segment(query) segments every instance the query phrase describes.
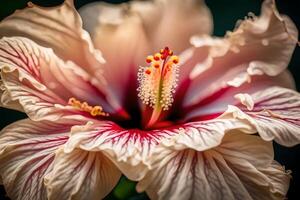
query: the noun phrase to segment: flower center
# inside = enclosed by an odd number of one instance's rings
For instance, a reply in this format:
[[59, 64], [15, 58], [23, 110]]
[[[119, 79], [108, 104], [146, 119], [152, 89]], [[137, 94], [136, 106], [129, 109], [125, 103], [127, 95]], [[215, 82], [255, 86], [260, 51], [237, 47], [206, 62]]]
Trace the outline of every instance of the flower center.
[[173, 55], [173, 53], [167, 46], [159, 52], [149, 56], [145, 59], [149, 66], [140, 67], [138, 74], [139, 87], [138, 88], [138, 95], [144, 104], [152, 108], [152, 114], [146, 126], [147, 127], [151, 126], [158, 121], [160, 116], [162, 112], [168, 110], [174, 101], [173, 96], [177, 85], [179, 66], [178, 67], [179, 60], [178, 56]]
[[91, 106], [86, 102], [81, 102], [75, 98], [73, 97], [69, 99], [68, 104], [75, 108], [85, 112], [91, 113], [89, 114], [94, 117], [99, 116], [107, 116], [110, 114], [103, 112], [103, 107], [96, 105], [98, 106]]

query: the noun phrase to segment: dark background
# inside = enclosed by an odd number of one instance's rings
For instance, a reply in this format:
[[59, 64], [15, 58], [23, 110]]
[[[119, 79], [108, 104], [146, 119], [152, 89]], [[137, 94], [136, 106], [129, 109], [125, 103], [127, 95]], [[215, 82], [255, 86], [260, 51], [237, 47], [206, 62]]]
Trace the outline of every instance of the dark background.
[[[238, 19], [243, 19], [249, 11], [259, 14], [262, 1], [258, 0], [205, 0], [212, 12], [214, 20], [214, 35], [223, 36], [227, 30], [232, 30], [235, 24]], [[300, 160], [300, 145], [290, 148], [283, 147], [277, 144], [274, 144], [275, 150], [275, 159], [278, 161], [288, 169], [292, 171], [292, 176], [293, 176], [288, 194], [288, 199], [293, 199], [297, 200], [300, 199]], [[118, 185], [110, 195], [105, 199], [124, 199], [137, 200], [148, 199], [145, 194], [137, 194], [134, 189], [135, 183], [128, 181], [123, 176]], [[299, 30], [300, 28], [300, 17], [297, 0], [276, 0], [277, 6], [280, 12], [287, 15], [292, 18]], [[25, 8], [28, 0], [0, 0], [0, 20], [11, 14], [14, 10]], [[0, 129], [15, 121], [27, 117], [22, 113], [1, 108], [0, 109]], [[300, 91], [300, 47], [297, 47], [292, 58], [289, 68], [295, 79], [298, 91]], [[52, 6], [57, 5], [63, 2], [62, 0], [32, 0], [33, 3], [43, 6]], [[78, 8], [94, 0], [75, 0], [76, 7]], [[0, 200], [6, 199], [4, 190], [0, 186]], [[116, 3], [127, 2], [123, 0], [111, 0], [105, 2]]]

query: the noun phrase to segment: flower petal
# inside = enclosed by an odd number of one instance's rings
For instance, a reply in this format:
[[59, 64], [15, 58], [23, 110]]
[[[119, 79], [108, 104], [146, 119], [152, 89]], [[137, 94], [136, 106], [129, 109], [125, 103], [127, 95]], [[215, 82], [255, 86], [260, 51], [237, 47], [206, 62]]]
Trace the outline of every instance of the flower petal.
[[54, 156], [57, 149], [68, 140], [67, 132], [71, 125], [66, 123], [58, 124], [60, 123], [45, 122], [39, 123], [26, 119], [14, 123], [3, 129], [0, 136], [0, 172], [4, 186], [9, 197], [13, 199], [46, 200], [46, 191], [43, 182], [44, 176], [52, 169]]
[[5, 88], [4, 84], [3, 83], [1, 79], [0, 81], [0, 107], [5, 107], [11, 109], [18, 110], [16, 111], [24, 112], [23, 108], [19, 103], [18, 101], [12, 101], [11, 98], [10, 94], [9, 94]]
[[[240, 102], [234, 96], [240, 93], [247, 93], [251, 94], [261, 90], [264, 90], [271, 87], [278, 86], [286, 88], [295, 89], [295, 84], [292, 76], [289, 71], [286, 70], [277, 76], [271, 77], [266, 75], [256, 76], [251, 77], [251, 82], [245, 83], [238, 87], [234, 87], [230, 86], [226, 87], [219, 87], [218, 89], [218, 84], [208, 88], [210, 91], [206, 89], [203, 94], [199, 95], [199, 100], [196, 104], [184, 107], [183, 107], [181, 112], [185, 114], [185, 119], [194, 121], [199, 120], [203, 120], [207, 116], [216, 117], [221, 114], [227, 110], [228, 105], [234, 105]], [[217, 115], [213, 114], [217, 113]]]
[[253, 94], [239, 94], [236, 96], [241, 102], [237, 107], [233, 106], [229, 106], [228, 110], [224, 116], [226, 117], [227, 114], [232, 113], [233, 117], [240, 119], [249, 123], [253, 126], [263, 139], [269, 141], [274, 140], [280, 144], [287, 146], [292, 146], [300, 143], [300, 94], [295, 91], [288, 89], [277, 87], [272, 87], [265, 90], [260, 91]]
[[[202, 1], [189, 0], [183, 3], [177, 0], [168, 1], [158, 0], [153, 2], [147, 1], [143, 2], [135, 1], [125, 4], [117, 5], [113, 5], [105, 3], [93, 3], [80, 9], [80, 13], [83, 19], [85, 28], [90, 31], [95, 46], [102, 51], [107, 62], [104, 66], [104, 73], [109, 85], [110, 90], [114, 92], [114, 96], [119, 99], [124, 103], [124, 96], [136, 96], [137, 81], [136, 83], [137, 66], [144, 65], [145, 56], [155, 52], [167, 45], [176, 52], [180, 52], [189, 45], [189, 38], [194, 34], [207, 33], [211, 31], [212, 25], [209, 11]], [[199, 26], [190, 25], [194, 23], [199, 24]], [[129, 99], [131, 103], [137, 99]]]
[[66, 152], [70, 152], [77, 147], [87, 151], [101, 151], [111, 159], [127, 177], [133, 180], [140, 180], [151, 167], [149, 157], [157, 144], [164, 138], [175, 137], [185, 138], [180, 140], [177, 139], [167, 144], [177, 149], [188, 148], [194, 148], [198, 150], [205, 150], [219, 145], [226, 131], [233, 129], [240, 129], [244, 131], [248, 131], [252, 128], [236, 119], [229, 120], [227, 119], [220, 119], [220, 120], [201, 122], [195, 122], [176, 127], [177, 126], [148, 131], [144, 131], [136, 129], [125, 130], [119, 127], [115, 124], [111, 122], [101, 122], [86, 125], [86, 130], [73, 130], [69, 140], [66, 144], [65, 149]]
[[[283, 72], [289, 62], [297, 41], [298, 35], [297, 29], [293, 23], [288, 17], [279, 15], [279, 14], [271, 0], [266, 0], [263, 4], [260, 17], [251, 17], [239, 23], [238, 27], [232, 32], [228, 32], [224, 39], [215, 39], [204, 37], [193, 38], [192, 42], [196, 46], [194, 54], [190, 54], [189, 59], [186, 59], [186, 64], [182, 62], [182, 68], [192, 63], [195, 68], [188, 67], [191, 71], [187, 78], [190, 85], [184, 101], [184, 105], [193, 105], [200, 101], [204, 94], [216, 91], [216, 89], [225, 88], [229, 86], [238, 87], [244, 83], [251, 81], [251, 77], [260, 75], [275, 76]], [[201, 52], [203, 48], [205, 58], [195, 51]]]
[[133, 1], [126, 4], [117, 5], [115, 6], [102, 3], [95, 3], [89, 4], [80, 9], [80, 14], [83, 18], [84, 26], [92, 35], [92, 39], [98, 31], [102, 29], [103, 24], [109, 24], [112, 26], [118, 24], [126, 23], [126, 16], [133, 14], [137, 14], [142, 21], [143, 26], [150, 42], [153, 51], [157, 51], [165, 46], [168, 46], [176, 52], [180, 52], [189, 46], [189, 40], [192, 35], [197, 34], [210, 34], [212, 31], [212, 18], [209, 10], [203, 0], [190, 0], [183, 2], [179, 0], [155, 0], [153, 1]]
[[188, 0], [184, 1], [178, 0], [156, 0], [153, 2], [148, 2], [132, 1], [132, 10], [138, 13], [142, 18], [145, 25], [146, 30], [152, 43], [153, 50], [159, 49], [165, 46], [169, 46], [175, 52], [179, 53], [185, 49], [190, 46], [190, 37], [196, 34], [211, 34], [213, 27], [212, 17], [210, 12], [203, 0]]
[[109, 159], [101, 153], [84, 151], [79, 149], [76, 149], [69, 153], [65, 153], [61, 149], [57, 154], [54, 160], [54, 167], [52, 171], [45, 176], [45, 184], [47, 188], [48, 196], [48, 200], [65, 199], [83, 199], [96, 200], [104, 198], [116, 185], [121, 176], [121, 173]]
[[[143, 180], [138, 183], [137, 187], [138, 191], [146, 191], [149, 195], [151, 199], [220, 199], [253, 199], [259, 195], [260, 199], [272, 199], [283, 198], [287, 191], [286, 185], [289, 183], [289, 177], [283, 169], [279, 170], [273, 166], [272, 162], [273, 158], [272, 143], [263, 141], [259, 137], [236, 132], [227, 133], [220, 146], [204, 151], [199, 151], [189, 148], [179, 150], [171, 146], [160, 145], [152, 156], [154, 164], [152, 169]], [[244, 168], [239, 172], [240, 167], [235, 167], [236, 163], [240, 163]], [[275, 175], [278, 179], [274, 178]]]
[[[148, 41], [147, 36], [140, 18], [136, 13], [130, 12], [126, 6], [111, 5], [106, 3], [100, 2], [102, 3], [93, 3], [91, 8], [89, 5], [82, 8], [82, 13], [95, 14], [94, 19], [98, 19], [96, 27], [91, 34], [96, 47], [102, 51], [107, 62], [103, 67], [106, 80], [110, 84], [106, 85], [116, 98], [124, 104], [125, 97], [136, 96], [136, 79], [137, 69], [143, 62], [146, 56], [150, 51], [150, 44]], [[87, 20], [87, 24], [92, 23]], [[133, 95], [128, 94], [133, 91]], [[85, 17], [83, 17], [84, 21]]]
[[97, 151], [102, 152], [110, 158], [120, 169], [125, 175], [132, 179], [137, 180], [144, 175], [148, 168], [148, 156], [150, 155], [153, 148], [161, 138], [167, 137], [172, 134], [175, 134], [171, 131], [163, 131], [159, 130], [149, 131], [145, 131], [134, 129], [125, 130], [118, 126], [112, 122], [103, 121], [101, 122], [97, 122], [93, 124], [87, 124], [85, 130], [79, 129], [80, 130], [74, 129], [65, 147], [65, 152], [71, 152], [76, 148], [80, 148], [87, 151]]
[[108, 103], [103, 95], [92, 83], [91, 77], [72, 62], [64, 62], [55, 55], [51, 49], [45, 48], [40, 46], [28, 39], [20, 37], [14, 37], [10, 38], [2, 38], [0, 41], [0, 66], [2, 73], [2, 87], [5, 90], [1, 96], [1, 101], [4, 106], [10, 106], [7, 104], [19, 102], [29, 116], [34, 119], [51, 119], [59, 117], [63, 113], [58, 113], [58, 108], [54, 107], [55, 104], [67, 105], [68, 99], [72, 97], [88, 102], [95, 105], [102, 103], [103, 108], [108, 112], [113, 111], [113, 108]]
[[177, 150], [183, 150], [188, 148], [193, 149], [199, 151], [204, 151], [212, 148], [218, 146], [221, 142], [226, 132], [233, 130], [241, 130], [245, 132], [252, 132], [252, 127], [235, 119], [215, 119], [213, 120], [202, 121], [196, 122], [192, 122], [184, 124], [178, 128], [170, 128], [163, 130], [159, 130], [162, 132], [167, 132], [165, 133], [171, 132], [168, 134], [172, 137], [164, 143], [164, 139], [162, 142], [165, 146], [168, 146]]
[[45, 8], [37, 6], [31, 3], [29, 3], [27, 8], [17, 11], [13, 14], [5, 19], [0, 24], [0, 36], [20, 36], [28, 38], [43, 46], [49, 47], [53, 49], [55, 53], [65, 60], [72, 60], [78, 65], [85, 68], [88, 72], [95, 73], [95, 71], [99, 71], [99, 66], [103, 61], [103, 59], [100, 52], [93, 47], [89, 34], [82, 29], [82, 21], [73, 4], [73, 0], [66, 0], [62, 5], [50, 8], [49, 7]]

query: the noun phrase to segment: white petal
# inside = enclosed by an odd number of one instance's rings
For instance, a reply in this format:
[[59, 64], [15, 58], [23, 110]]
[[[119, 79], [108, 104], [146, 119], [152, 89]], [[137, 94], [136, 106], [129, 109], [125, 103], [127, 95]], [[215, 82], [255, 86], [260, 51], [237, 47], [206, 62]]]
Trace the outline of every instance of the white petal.
[[218, 146], [221, 142], [226, 132], [234, 129], [237, 130], [242, 130], [246, 132], [252, 132], [252, 127], [235, 119], [214, 119], [212, 120], [193, 122], [187, 123], [182, 126], [178, 128], [170, 128], [160, 131], [173, 137], [168, 140], [163, 140], [161, 143], [165, 146], [179, 150], [183, 150], [189, 148], [194, 149], [198, 151], [202, 151]]
[[91, 34], [93, 38], [97, 32], [103, 28], [103, 25], [112, 25], [110, 26], [120, 25], [126, 22], [128, 15], [136, 14], [141, 20], [143, 25], [142, 29], [147, 33], [147, 37], [150, 42], [152, 51], [157, 51], [163, 47], [168, 46], [177, 53], [189, 46], [189, 40], [192, 35], [197, 34], [210, 34], [212, 31], [212, 18], [210, 13], [203, 0], [188, 0], [183, 3], [181, 0], [155, 0], [153, 1], [131, 1], [131, 2], [119, 5], [112, 5], [101, 3], [95, 3], [89, 4], [80, 9], [80, 14], [83, 18], [84, 26]]
[[107, 62], [103, 67], [105, 77], [108, 83], [107, 87], [120, 102], [125, 103], [124, 101], [126, 96], [128, 97], [129, 90], [135, 92], [136, 84], [136, 76], [138, 67], [143, 64], [147, 53], [150, 53], [150, 43], [147, 38], [147, 33], [145, 32], [143, 23], [137, 14], [129, 11], [125, 5], [112, 5], [103, 2], [94, 4], [83, 7], [81, 13], [91, 15], [95, 18], [90, 22], [90, 18], [87, 19], [83, 17], [87, 24], [92, 23], [96, 20], [97, 22], [93, 28], [92, 36], [95, 46], [102, 51]]
[[65, 147], [65, 152], [70, 152], [77, 147], [87, 151], [97, 151], [102, 152], [110, 158], [120, 169], [123, 173], [131, 179], [136, 180], [140, 179], [148, 169], [148, 156], [150, 155], [153, 148], [161, 138], [167, 137], [175, 132], [171, 131], [162, 131], [158, 130], [150, 131], [145, 131], [133, 129], [129, 130], [125, 130], [111, 122], [103, 122], [88, 124], [83, 127], [78, 127], [78, 129], [73, 129], [71, 136]]
[[0, 22], [0, 36], [22, 36], [30, 39], [40, 44], [40, 45], [52, 48], [55, 52], [58, 55], [66, 61], [71, 60], [88, 71], [93, 72], [98, 69], [103, 60], [99, 51], [94, 49], [89, 34], [82, 29], [82, 21], [71, 0], [66, 0], [63, 4], [56, 7], [47, 8], [40, 7], [33, 4], [29, 3], [27, 8], [17, 11], [13, 14]]
[[[278, 86], [286, 88], [295, 89], [295, 86], [292, 75], [287, 70], [277, 76], [272, 77], [265, 75], [259, 76], [255, 76], [251, 78], [251, 82], [244, 84], [238, 87], [231, 87], [233, 86], [225, 87], [221, 87], [217, 84], [211, 87], [209, 87], [203, 91], [203, 94], [199, 95], [200, 99], [196, 104], [187, 106], [182, 108], [186, 120], [191, 119], [205, 119], [206, 116], [210, 116], [215, 117], [220, 115], [227, 110], [228, 105], [236, 105], [239, 101], [234, 97], [240, 93], [246, 93], [251, 94], [261, 90], [264, 90], [270, 87]], [[247, 105], [250, 109], [253, 104], [249, 101]]]
[[36, 42], [40, 45], [53, 49], [56, 54], [65, 61], [71, 60], [79, 66], [87, 73], [89, 73], [93, 77], [92, 82], [98, 89], [104, 92], [111, 103], [113, 103], [115, 108], [119, 110], [120, 102], [116, 99], [115, 99], [106, 87], [106, 82], [103, 75], [102, 64], [105, 62], [100, 51], [94, 48], [90, 36], [86, 31], [82, 29], [82, 21], [73, 4], [73, 0], [67, 0], [62, 4], [55, 7], [41, 7], [29, 2], [27, 8], [17, 11], [10, 16], [1, 21], [0, 26], [0, 37], [7, 36], [9, 37], [14, 36], [20, 36], [28, 38]]
[[45, 176], [45, 184], [47, 188], [48, 196], [48, 200], [65, 199], [63, 200], [74, 199], [83, 199], [96, 200], [104, 198], [115, 186], [121, 176], [120, 172], [109, 159], [99, 152], [90, 152], [77, 149], [69, 153], [64, 153], [63, 150], [59, 151], [55, 157], [53, 170]]
[[190, 73], [185, 72], [186, 76], [181, 78], [186, 79], [190, 84], [184, 101], [184, 105], [192, 105], [202, 100], [204, 95], [206, 96], [217, 91], [221, 88], [226, 88], [230, 86], [234, 87], [238, 87], [245, 83], [252, 81], [253, 77], [262, 75], [271, 76], [277, 76], [285, 70], [289, 62], [297, 42], [298, 34], [297, 29], [293, 23], [288, 17], [279, 15], [271, 0], [267, 0], [263, 3], [261, 15], [258, 17], [250, 18], [241, 22], [233, 32], [228, 32], [224, 39], [218, 39], [203, 37], [193, 38], [193, 42], [196, 47], [188, 59], [182, 63], [182, 68], [190, 70]]
[[239, 129], [245, 131], [251, 131], [252, 127], [235, 119], [219, 119], [203, 122], [192, 122], [179, 127], [172, 127], [148, 131], [137, 130], [135, 129], [125, 130], [119, 127], [115, 124], [111, 122], [91, 123], [72, 129], [72, 133], [65, 147], [65, 152], [70, 152], [76, 148], [80, 148], [87, 151], [97, 151], [102, 152], [110, 158], [129, 179], [136, 180], [140, 180], [151, 167], [151, 155], [153, 150], [163, 138], [173, 138], [162, 143], [164, 144], [178, 150], [189, 148], [197, 149], [199, 151], [209, 149], [219, 145], [226, 131], [234, 129]]
[[49, 122], [45, 122], [39, 123], [26, 119], [15, 123], [14, 123], [5, 128], [1, 131], [0, 140], [0, 174], [8, 196], [13, 199], [32, 200], [46, 200], [46, 190], [43, 183], [43, 178], [52, 168], [56, 150], [68, 140], [67, 132], [71, 125], [63, 121], [62, 124]]
[[190, 46], [190, 37], [196, 34], [200, 35], [203, 34], [211, 34], [213, 27], [212, 17], [210, 11], [206, 6], [204, 0], [187, 0], [183, 1], [179, 0], [155, 0], [152, 5], [148, 2], [132, 1], [132, 10], [139, 13], [145, 23], [145, 27], [151, 41], [153, 49], [156, 50], [168, 46], [177, 54], [185, 49]]
[[7, 91], [1, 79], [0, 81], [0, 107], [5, 107], [11, 109], [17, 110], [21, 112], [24, 112], [23, 108], [19, 103], [18, 101], [12, 101], [11, 98], [10, 94]]
[[[161, 145], [152, 156], [154, 164], [152, 169], [143, 180], [139, 182], [137, 187], [138, 191], [146, 191], [149, 195], [151, 199], [198, 199], [272, 199], [283, 198], [287, 191], [286, 185], [289, 181], [289, 175], [283, 170], [278, 170], [278, 167], [272, 164], [273, 156], [272, 143], [263, 141], [259, 137], [235, 132], [237, 133], [230, 132], [225, 137], [221, 144], [217, 147], [204, 151], [199, 151], [189, 148], [178, 150], [170, 146]], [[236, 163], [240, 163], [244, 166], [240, 172], [240, 167], [235, 167]], [[254, 170], [257, 173], [253, 174]]]
[[[248, 102], [241, 102], [241, 104], [236, 106], [230, 106], [226, 114], [232, 113], [234, 117], [240, 119], [245, 122], [249, 123], [253, 126], [263, 139], [269, 141], [274, 140], [280, 144], [287, 146], [292, 146], [300, 143], [300, 122], [299, 118], [300, 114], [300, 94], [295, 91], [288, 89], [277, 87], [272, 87], [265, 90], [260, 91], [252, 94], [239, 94], [238, 97], [247, 96]], [[245, 109], [245, 105], [249, 104], [249, 102], [254, 103], [254, 106], [252, 110]]]
[[15, 104], [18, 102], [29, 116], [34, 119], [55, 119], [63, 114], [54, 105], [56, 104], [67, 105], [68, 99], [74, 97], [93, 105], [97, 105], [100, 103], [107, 112], [112, 111], [112, 107], [105, 101], [101, 92], [92, 85], [90, 76], [73, 63], [69, 61], [65, 62], [58, 58], [51, 49], [42, 47], [28, 39], [20, 37], [13, 37], [11, 38], [2, 38], [0, 41], [0, 64], [2, 80], [1, 87], [5, 90], [1, 96], [1, 101], [3, 106], [12, 107], [8, 104]]

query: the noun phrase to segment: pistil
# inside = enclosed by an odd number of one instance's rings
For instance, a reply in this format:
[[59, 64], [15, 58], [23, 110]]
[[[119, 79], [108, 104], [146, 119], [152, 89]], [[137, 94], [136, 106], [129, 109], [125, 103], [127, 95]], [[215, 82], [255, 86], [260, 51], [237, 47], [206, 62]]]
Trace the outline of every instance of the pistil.
[[140, 67], [138, 74], [139, 88], [138, 87], [139, 97], [143, 103], [152, 108], [152, 113], [150, 118], [146, 126], [147, 127], [153, 126], [159, 119], [162, 112], [168, 110], [171, 106], [174, 100], [173, 97], [177, 85], [178, 75], [179, 65], [178, 67], [179, 60], [178, 56], [173, 55], [173, 52], [167, 47], [159, 52], [149, 56], [145, 59], [149, 66], [144, 67]]

